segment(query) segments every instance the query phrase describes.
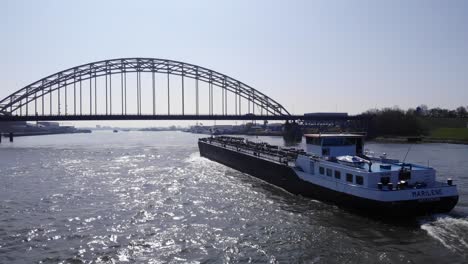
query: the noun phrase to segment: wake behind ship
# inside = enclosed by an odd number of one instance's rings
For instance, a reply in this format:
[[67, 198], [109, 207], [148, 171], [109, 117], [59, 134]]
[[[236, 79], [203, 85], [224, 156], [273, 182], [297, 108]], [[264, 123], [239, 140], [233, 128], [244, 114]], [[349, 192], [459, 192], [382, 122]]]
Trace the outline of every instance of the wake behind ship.
[[450, 178], [445, 182], [437, 181], [434, 168], [402, 162], [382, 156], [378, 157], [363, 154], [363, 136], [356, 134], [305, 134], [307, 144], [306, 151], [275, 146], [264, 143], [255, 143], [242, 138], [221, 136], [217, 137], [201, 138], [198, 143], [201, 156], [223, 164], [232, 168], [251, 175], [282, 188], [291, 193], [333, 203], [346, 208], [355, 209], [370, 214], [400, 217], [422, 215], [447, 212], [453, 209], [458, 201], [458, 190]]

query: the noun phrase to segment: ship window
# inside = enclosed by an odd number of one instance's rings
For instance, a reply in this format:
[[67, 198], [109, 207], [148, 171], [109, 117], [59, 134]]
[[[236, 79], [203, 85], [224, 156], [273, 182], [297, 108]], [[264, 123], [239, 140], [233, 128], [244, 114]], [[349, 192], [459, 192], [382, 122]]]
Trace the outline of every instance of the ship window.
[[331, 177], [332, 175], [332, 169], [327, 168], [326, 171], [326, 175]]
[[344, 145], [356, 145], [356, 139], [354, 138], [345, 138], [344, 141]]
[[321, 143], [319, 138], [306, 137], [306, 142], [307, 144], [320, 145], [320, 143]]
[[353, 180], [353, 175], [348, 173], [346, 175], [346, 180], [347, 182], [351, 182], [352, 184]]
[[336, 179], [341, 179], [341, 172], [340, 171], [336, 171], [335, 169], [334, 175]]
[[325, 171], [326, 170], [322, 167], [319, 167], [319, 173], [323, 175], [324, 175]]
[[330, 154], [330, 149], [328, 148], [323, 148], [322, 151], [322, 156], [329, 156]]
[[343, 145], [343, 139], [341, 138], [324, 138], [322, 144], [322, 146], [339, 146]]
[[313, 144], [316, 145], [321, 145], [321, 141], [320, 138], [314, 138], [313, 140]]
[[361, 139], [351, 138], [346, 138], [338, 137], [336, 138], [324, 138], [322, 144], [322, 146], [345, 146], [356, 145], [358, 140], [360, 140]]
[[363, 177], [361, 176], [356, 176], [356, 184], [363, 185], [364, 181], [363, 182]]

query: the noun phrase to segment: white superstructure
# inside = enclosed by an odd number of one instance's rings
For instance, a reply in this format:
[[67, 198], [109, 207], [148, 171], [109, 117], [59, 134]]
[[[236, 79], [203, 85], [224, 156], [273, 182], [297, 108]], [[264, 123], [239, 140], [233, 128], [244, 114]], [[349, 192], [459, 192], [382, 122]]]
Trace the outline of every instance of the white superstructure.
[[429, 199], [436, 200], [442, 197], [457, 196], [457, 190], [450, 179], [445, 182], [437, 182], [434, 168], [382, 158], [367, 157], [363, 153], [364, 136], [357, 134], [306, 134], [307, 154], [298, 156], [295, 162], [295, 172], [302, 179], [321, 186], [340, 192], [367, 199], [382, 201], [395, 201]]

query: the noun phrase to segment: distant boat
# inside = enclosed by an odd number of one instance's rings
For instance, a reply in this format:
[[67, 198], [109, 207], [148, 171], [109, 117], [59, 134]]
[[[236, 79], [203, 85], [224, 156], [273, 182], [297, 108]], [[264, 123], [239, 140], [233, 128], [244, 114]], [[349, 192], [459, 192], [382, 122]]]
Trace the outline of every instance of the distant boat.
[[116, 129], [114, 129], [113, 132], [116, 133], [119, 131]]

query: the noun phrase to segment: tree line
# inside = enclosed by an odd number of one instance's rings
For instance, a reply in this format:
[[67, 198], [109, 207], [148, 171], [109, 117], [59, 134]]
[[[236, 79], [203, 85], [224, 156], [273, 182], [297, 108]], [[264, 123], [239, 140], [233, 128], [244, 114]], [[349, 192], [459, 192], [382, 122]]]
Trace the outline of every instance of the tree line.
[[368, 130], [368, 136], [371, 138], [379, 136], [415, 136], [428, 135], [433, 127], [434, 120], [444, 118], [461, 119], [468, 118], [468, 106], [466, 107], [461, 106], [453, 110], [440, 108], [438, 107], [429, 109], [426, 105], [421, 105], [415, 108], [411, 108], [405, 111], [397, 107], [378, 109], [372, 109], [365, 112], [362, 114], [369, 117]]
[[465, 106], [461, 106], [453, 110], [440, 108], [438, 107], [429, 109], [427, 106], [423, 104], [415, 108], [411, 108], [407, 110], [407, 113], [410, 114], [418, 116], [432, 117], [439, 118], [468, 118], [468, 106], [464, 107]]

